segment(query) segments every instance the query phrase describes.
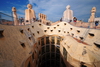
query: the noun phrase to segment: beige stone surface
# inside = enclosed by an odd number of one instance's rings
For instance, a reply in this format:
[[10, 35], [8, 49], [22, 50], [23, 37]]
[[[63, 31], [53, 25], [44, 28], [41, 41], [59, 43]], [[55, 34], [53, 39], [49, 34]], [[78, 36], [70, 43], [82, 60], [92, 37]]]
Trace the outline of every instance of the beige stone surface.
[[[30, 54], [31, 50], [32, 52], [34, 51], [32, 47], [35, 47], [35, 42], [37, 42], [38, 38], [39, 38], [45, 35], [56, 35], [64, 37], [64, 39], [61, 43], [61, 46], [66, 48], [67, 51], [72, 58], [73, 59], [74, 59], [80, 62], [80, 61], [85, 63], [89, 66], [93, 66], [93, 62], [97, 67], [99, 67], [100, 56], [100, 52], [99, 48], [94, 45], [94, 41], [95, 42], [99, 44], [100, 36], [99, 38], [100, 30], [94, 29], [84, 28], [80, 27], [76, 27], [70, 24], [65, 22], [61, 22], [55, 25], [51, 26], [44, 25], [44, 24], [39, 22], [35, 22], [30, 25], [20, 26], [14, 26], [0, 25], [0, 29], [3, 29], [4, 31], [3, 33], [4, 37], [0, 38], [0, 59], [6, 60], [10, 61], [11, 59], [14, 64], [14, 66], [19, 67], [23, 65], [21, 64], [25, 64], [25, 61], [27, 61], [26, 64], [29, 60], [30, 62], [32, 61], [27, 59], [29, 58], [30, 60], [31, 56]], [[26, 47], [24, 49], [20, 44], [20, 42], [26, 43], [25, 44]], [[86, 53], [87, 54], [82, 55], [82, 54], [85, 49]], [[93, 35], [95, 36], [90, 36], [89, 33], [95, 34]], [[29, 37], [32, 36], [32, 40], [29, 40]], [[79, 38], [81, 37], [85, 38], [82, 40]], [[71, 64], [76, 66], [78, 66], [74, 63]], [[23, 33], [20, 32], [20, 30], [23, 30]], [[70, 64], [73, 60], [69, 61]], [[62, 49], [60, 50], [61, 52], [62, 54]], [[47, 30], [45, 33], [44, 30]], [[50, 31], [53, 30], [52, 32]], [[60, 33], [59, 31], [60, 29]], [[78, 32], [79, 31], [81, 32]], [[79, 40], [76, 40], [77, 39]], [[82, 41], [84, 42], [81, 42]], [[71, 48], [68, 48], [69, 47]], [[34, 63], [35, 65], [35, 62]]]
[[[24, 62], [27, 57], [29, 57], [30, 54], [29, 54], [32, 49], [33, 48], [29, 47], [35, 44], [32, 42], [30, 42], [29, 38], [28, 40], [28, 35], [32, 34], [26, 29], [30, 26], [12, 26], [0, 25], [0, 29], [4, 29], [3, 35], [5, 36], [1, 38], [0, 39], [0, 51], [1, 55], [0, 53], [0, 59], [2, 59], [10, 61], [11, 60], [14, 64], [14, 66], [19, 67], [21, 67], [22, 63]], [[20, 45], [20, 41], [21, 42], [25, 43], [25, 47], [24, 48]], [[23, 35], [20, 31], [20, 29], [23, 29], [24, 33]]]
[[[6, 60], [1, 62], [0, 63], [0, 67], [14, 67], [14, 63], [11, 61]], [[1, 59], [0, 58], [0, 60], [1, 60]]]

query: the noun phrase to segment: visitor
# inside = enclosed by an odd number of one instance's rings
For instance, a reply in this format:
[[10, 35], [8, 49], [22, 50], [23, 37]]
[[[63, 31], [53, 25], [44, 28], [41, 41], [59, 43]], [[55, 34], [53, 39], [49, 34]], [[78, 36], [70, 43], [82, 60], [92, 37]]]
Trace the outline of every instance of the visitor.
[[35, 20], [37, 19], [33, 18], [33, 22], [37, 21]]
[[38, 18], [36, 18], [36, 21], [38, 21]]
[[76, 16], [75, 18], [74, 16], [73, 21], [76, 22], [77, 20]]
[[23, 17], [22, 17], [20, 18], [19, 19], [20, 24], [21, 26], [24, 21]]
[[97, 25], [98, 27], [99, 22], [100, 21], [95, 21], [95, 29], [96, 27]]
[[50, 22], [46, 22], [46, 25], [50, 26], [51, 25]]
[[75, 26], [76, 24], [77, 18], [75, 16], [73, 19]]
[[60, 22], [62, 22], [62, 18], [61, 17]]

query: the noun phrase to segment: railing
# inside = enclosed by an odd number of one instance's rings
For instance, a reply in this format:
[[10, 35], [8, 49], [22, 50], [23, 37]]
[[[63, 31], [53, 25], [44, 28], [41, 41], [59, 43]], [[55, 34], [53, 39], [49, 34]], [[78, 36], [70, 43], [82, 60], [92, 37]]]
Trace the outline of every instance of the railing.
[[0, 24], [7, 25], [14, 25], [14, 23], [13, 16], [8, 15], [4, 13], [0, 12]]

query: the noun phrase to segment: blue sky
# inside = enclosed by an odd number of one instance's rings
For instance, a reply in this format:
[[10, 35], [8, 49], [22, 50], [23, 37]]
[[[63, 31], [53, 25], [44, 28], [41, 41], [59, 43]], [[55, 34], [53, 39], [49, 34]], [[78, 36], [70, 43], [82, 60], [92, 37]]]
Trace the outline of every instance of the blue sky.
[[90, 12], [92, 8], [92, 7], [96, 7], [97, 11], [96, 12], [96, 16], [99, 17], [100, 17], [100, 1], [98, 0], [1, 0], [0, 5], [0, 12], [1, 12], [11, 15], [11, 11], [12, 7], [16, 7], [17, 11], [18, 17], [24, 17], [25, 13], [24, 12], [24, 10], [28, 8], [26, 7], [28, 3], [32, 4], [33, 6], [34, 11], [35, 9], [36, 15], [38, 18], [38, 13], [42, 13], [47, 15], [47, 19], [53, 21], [53, 22], [57, 21], [63, 16], [63, 12], [65, 11], [67, 5], [70, 5], [71, 6], [71, 10], [73, 10], [73, 12], [74, 16], [78, 18], [78, 20], [82, 20], [86, 22], [90, 16]]

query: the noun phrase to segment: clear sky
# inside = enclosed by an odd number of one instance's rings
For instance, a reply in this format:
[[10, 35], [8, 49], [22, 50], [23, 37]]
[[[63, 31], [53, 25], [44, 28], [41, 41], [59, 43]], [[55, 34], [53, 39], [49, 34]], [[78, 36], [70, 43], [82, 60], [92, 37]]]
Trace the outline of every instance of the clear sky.
[[78, 20], [82, 20], [86, 22], [90, 16], [90, 12], [92, 8], [92, 7], [96, 7], [97, 11], [96, 12], [96, 17], [100, 17], [100, 0], [0, 0], [0, 12], [1, 12], [11, 15], [11, 11], [12, 7], [16, 7], [17, 11], [18, 17], [24, 17], [25, 13], [26, 12], [24, 12], [26, 8], [27, 10], [27, 4], [29, 4], [29, 3], [33, 5], [33, 9], [35, 10], [36, 14], [37, 18], [38, 17], [38, 13], [42, 13], [47, 15], [47, 19], [53, 21], [53, 22], [57, 21], [63, 16], [63, 12], [65, 11], [67, 5], [70, 5], [71, 6], [71, 10], [73, 10], [74, 16], [78, 18]]

